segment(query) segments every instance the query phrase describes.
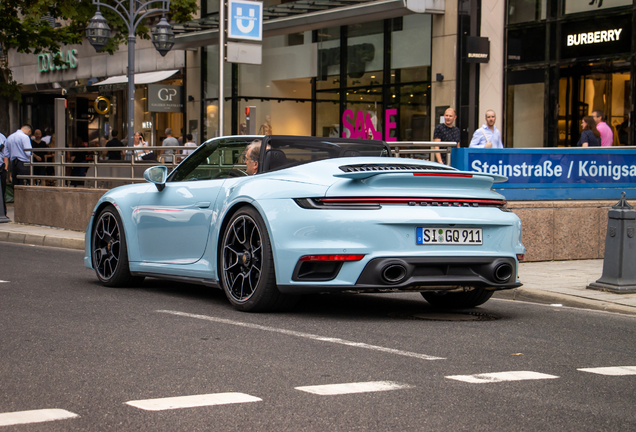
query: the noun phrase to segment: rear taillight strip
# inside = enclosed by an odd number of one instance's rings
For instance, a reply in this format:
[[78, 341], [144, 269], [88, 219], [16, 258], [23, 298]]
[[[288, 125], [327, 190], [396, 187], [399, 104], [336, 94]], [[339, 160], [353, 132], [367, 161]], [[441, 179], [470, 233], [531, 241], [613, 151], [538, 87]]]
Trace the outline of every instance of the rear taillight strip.
[[373, 210], [381, 209], [383, 205], [436, 206], [473, 207], [497, 207], [503, 210], [506, 210], [506, 200], [448, 198], [427, 198], [415, 197], [399, 198], [377, 197], [367, 197], [365, 198], [313, 198], [295, 199], [295, 202], [301, 207], [307, 209], [332, 209]]
[[424, 206], [428, 205], [437, 206], [489, 206], [502, 207], [506, 205], [506, 200], [473, 199], [441, 198], [380, 198], [374, 197], [372, 198], [326, 198], [313, 200], [318, 204], [331, 205], [380, 205], [384, 204], [405, 205], [419, 205]]
[[443, 173], [413, 173], [414, 176], [441, 177], [454, 177], [471, 178], [474, 176], [470, 174], [463, 174]]

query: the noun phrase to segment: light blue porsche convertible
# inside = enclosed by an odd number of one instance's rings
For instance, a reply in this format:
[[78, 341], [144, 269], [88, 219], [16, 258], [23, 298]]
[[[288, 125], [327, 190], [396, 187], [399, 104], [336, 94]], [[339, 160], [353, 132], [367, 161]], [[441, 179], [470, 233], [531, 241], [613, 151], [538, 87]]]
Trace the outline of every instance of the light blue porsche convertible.
[[291, 306], [300, 294], [323, 292], [367, 292], [418, 291], [433, 306], [448, 308], [476, 307], [489, 299], [494, 291], [518, 287], [518, 260], [526, 252], [521, 242], [521, 221], [506, 208], [505, 198], [491, 190], [493, 182], [505, 181], [503, 176], [466, 172], [428, 161], [392, 157], [389, 146], [380, 141], [311, 137], [275, 136], [232, 136], [208, 140], [169, 173], [165, 166], [152, 166], [143, 174], [148, 183], [123, 186], [109, 191], [98, 201], [86, 231], [85, 266], [94, 269], [98, 279], [107, 286], [133, 286], [148, 277], [196, 283], [223, 289], [232, 306], [242, 311], [265, 311]]

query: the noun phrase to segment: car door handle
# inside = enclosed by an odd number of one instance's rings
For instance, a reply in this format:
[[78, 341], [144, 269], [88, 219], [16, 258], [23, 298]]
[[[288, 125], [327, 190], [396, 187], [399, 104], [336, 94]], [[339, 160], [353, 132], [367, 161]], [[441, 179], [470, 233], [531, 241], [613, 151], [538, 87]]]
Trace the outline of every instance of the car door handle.
[[197, 205], [200, 208], [209, 208], [211, 202], [198, 202]]

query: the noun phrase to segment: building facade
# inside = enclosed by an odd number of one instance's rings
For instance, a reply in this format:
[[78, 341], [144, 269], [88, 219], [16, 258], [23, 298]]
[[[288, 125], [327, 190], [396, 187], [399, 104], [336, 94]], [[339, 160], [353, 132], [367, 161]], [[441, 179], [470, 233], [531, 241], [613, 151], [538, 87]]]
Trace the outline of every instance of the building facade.
[[508, 147], [575, 146], [580, 136], [582, 118], [596, 110], [601, 110], [607, 115], [607, 123], [614, 127], [614, 145], [634, 145], [634, 91], [635, 45], [633, 27], [636, 17], [636, 7], [633, 0], [507, 0], [506, 5], [505, 105], [505, 141]]
[[[248, 133], [246, 108], [250, 108], [253, 133], [325, 136], [373, 137], [395, 141], [429, 141], [446, 108], [456, 108], [463, 146], [467, 146], [474, 131], [482, 124], [486, 109], [496, 110], [506, 146], [527, 146], [525, 109], [541, 117], [550, 110], [535, 111], [541, 93], [548, 104], [555, 86], [547, 83], [555, 66], [545, 59], [537, 63], [534, 57], [510, 62], [513, 33], [548, 28], [548, 18], [527, 20], [518, 5], [549, 3], [556, 0], [349, 0], [341, 2], [326, 0], [265, 0], [261, 64], [224, 63], [224, 135]], [[199, 15], [191, 22], [174, 28], [179, 33], [174, 48], [162, 58], [149, 41], [137, 40], [136, 58], [135, 131], [143, 132], [149, 144], [160, 144], [164, 129], [169, 126], [177, 137], [191, 132], [198, 144], [219, 134], [219, 85], [218, 0], [202, 0]], [[120, 131], [119, 138], [125, 140], [127, 112], [126, 96], [127, 49], [124, 45], [115, 55], [99, 54], [87, 43], [63, 48], [59, 55], [67, 61], [67, 68], [51, 70], [50, 57], [9, 53], [15, 79], [23, 85], [23, 100], [13, 125], [26, 122], [41, 128], [53, 124], [53, 98], [62, 96], [68, 100], [67, 136], [70, 143], [77, 135], [89, 143], [106, 137], [114, 128]], [[469, 38], [486, 38], [490, 48], [487, 62], [475, 63], [469, 60]], [[551, 124], [546, 119], [540, 132], [533, 128], [532, 146], [542, 146]], [[176, 92], [168, 103], [156, 104], [157, 92], [167, 88]], [[543, 74], [543, 87], [522, 85], [537, 83], [523, 78]], [[611, 10], [626, 14], [626, 6]]]
[[[323, 136], [327, 137], [350, 136], [406, 141], [432, 140], [432, 131], [446, 108], [456, 106], [456, 62], [458, 15], [456, 0], [387, 1], [311, 2], [319, 10], [313, 10], [304, 1], [286, 2], [266, 0], [261, 64], [224, 63], [224, 134], [248, 134], [246, 108], [250, 108], [250, 120], [256, 124], [253, 133]], [[178, 36], [175, 47], [187, 50], [188, 99], [187, 130], [202, 140], [218, 136], [219, 53], [218, 48], [218, 2], [203, 3], [200, 17], [195, 24], [210, 26]], [[290, 7], [296, 8], [297, 14], [289, 15]]]
[[[99, 53], [85, 40], [83, 44], [63, 47], [58, 54], [19, 54], [13, 50], [9, 52], [9, 61], [15, 80], [22, 85], [22, 100], [11, 123], [14, 130], [24, 123], [43, 130], [47, 127], [54, 128], [54, 98], [65, 98], [67, 102], [66, 135], [67, 144], [71, 145], [78, 137], [91, 144], [103, 143], [109, 136], [112, 130], [118, 130], [120, 139], [125, 142], [127, 134], [127, 48], [124, 44], [114, 55]], [[184, 84], [185, 53], [175, 49], [162, 58], [150, 41], [138, 39], [136, 43], [135, 84], [135, 131], [143, 132], [145, 140], [151, 144], [160, 142], [167, 127], [172, 128], [176, 134], [183, 128], [184, 116], [184, 106], [181, 89]], [[171, 95], [171, 103], [152, 104], [161, 88], [177, 89], [176, 95]], [[65, 62], [62, 66], [56, 66], [52, 60], [58, 56]], [[165, 89], [160, 96], [165, 99]]]

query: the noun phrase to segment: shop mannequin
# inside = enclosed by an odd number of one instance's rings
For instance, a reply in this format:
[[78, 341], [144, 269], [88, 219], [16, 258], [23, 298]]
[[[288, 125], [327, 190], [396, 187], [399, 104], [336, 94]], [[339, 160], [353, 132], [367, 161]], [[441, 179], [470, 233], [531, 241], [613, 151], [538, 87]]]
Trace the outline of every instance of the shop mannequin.
[[265, 117], [265, 122], [262, 126], [261, 124], [258, 134], [261, 135], [272, 135], [273, 131], [271, 125], [271, 118], [268, 114]]

